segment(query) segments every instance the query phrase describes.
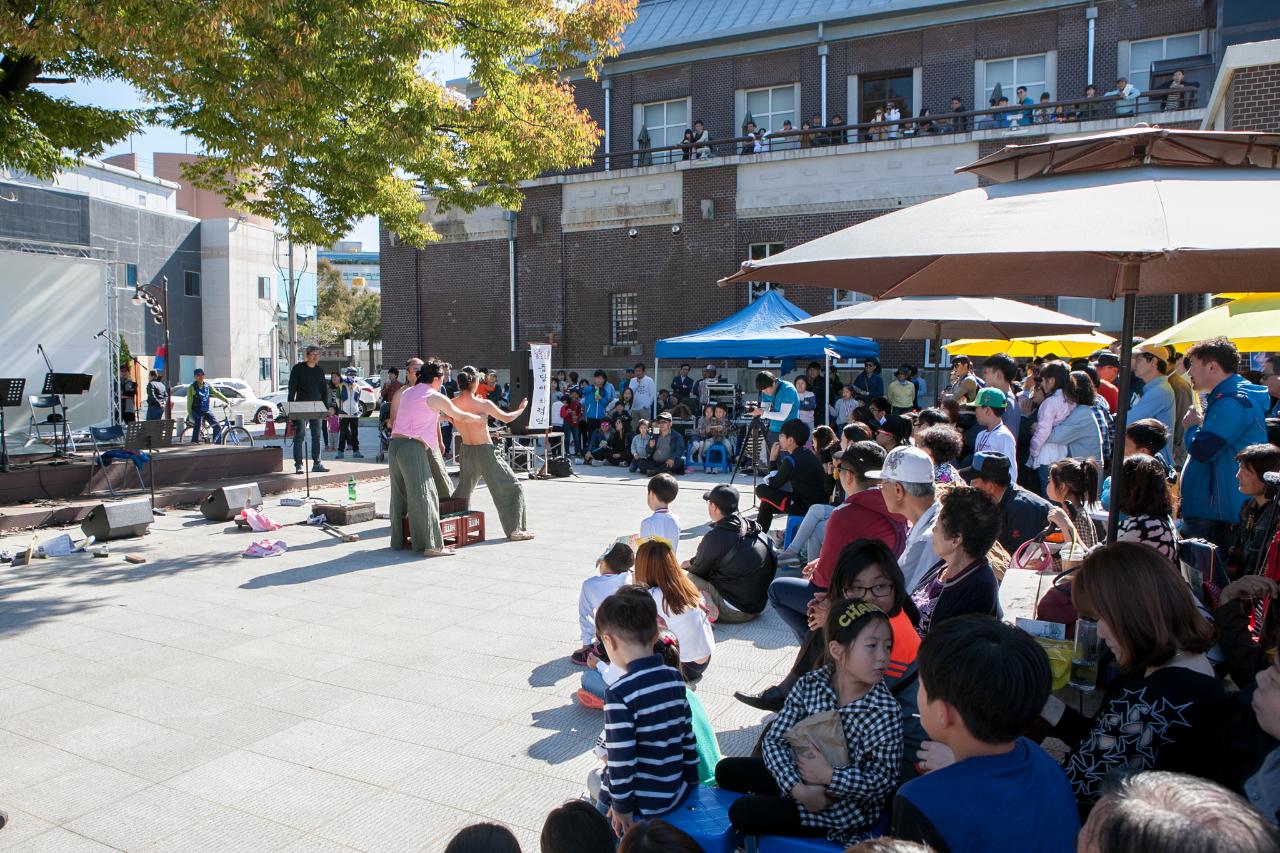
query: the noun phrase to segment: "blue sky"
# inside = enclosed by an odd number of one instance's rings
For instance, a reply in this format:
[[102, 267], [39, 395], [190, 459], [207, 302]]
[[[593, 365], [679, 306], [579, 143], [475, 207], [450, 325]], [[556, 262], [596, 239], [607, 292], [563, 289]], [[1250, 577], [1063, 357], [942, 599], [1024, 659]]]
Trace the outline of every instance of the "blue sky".
[[[137, 108], [145, 105], [141, 94], [128, 83], [118, 80], [90, 80], [77, 83], [40, 87], [51, 94], [69, 98], [77, 102], [117, 109]], [[151, 172], [151, 155], [159, 152], [181, 152], [198, 153], [201, 149], [198, 140], [177, 133], [167, 128], [152, 126], [111, 147], [104, 153], [104, 157], [131, 152], [138, 154], [142, 171]], [[423, 68], [429, 73], [433, 73], [443, 80], [454, 79], [468, 74], [469, 64], [465, 58], [455, 53], [430, 58]], [[359, 221], [346, 238], [361, 241], [366, 251], [378, 249], [378, 225], [375, 216]]]

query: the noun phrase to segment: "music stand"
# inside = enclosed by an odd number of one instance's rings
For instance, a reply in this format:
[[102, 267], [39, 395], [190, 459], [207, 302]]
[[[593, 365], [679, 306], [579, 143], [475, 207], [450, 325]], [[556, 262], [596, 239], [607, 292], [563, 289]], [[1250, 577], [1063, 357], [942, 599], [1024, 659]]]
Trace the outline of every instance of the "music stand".
[[45, 377], [42, 394], [47, 395], [56, 395], [62, 410], [62, 425], [63, 439], [61, 451], [56, 452], [55, 456], [64, 458], [68, 455], [66, 451], [70, 444], [67, 412], [66, 395], [79, 395], [88, 391], [93, 377], [89, 374], [48, 372]]
[[155, 514], [164, 515], [163, 511], [156, 508], [154, 483], [155, 477], [155, 467], [159, 448], [172, 448], [175, 420], [147, 420], [124, 424], [125, 429], [124, 444], [125, 449], [133, 451], [144, 451], [148, 453], [149, 483], [152, 507]]
[[328, 415], [329, 411], [328, 405], [322, 401], [298, 401], [282, 403], [287, 420], [294, 421], [295, 435], [295, 441], [302, 441], [304, 445], [304, 452], [306, 493], [304, 498], [311, 499], [309, 480], [309, 476], [311, 464], [310, 453], [305, 445], [306, 437], [303, 433], [306, 429], [305, 421], [317, 420]]
[[0, 471], [5, 472], [10, 471], [7, 449], [7, 441], [4, 412], [5, 408], [20, 406], [25, 388], [25, 378], [2, 378], [0, 382]]

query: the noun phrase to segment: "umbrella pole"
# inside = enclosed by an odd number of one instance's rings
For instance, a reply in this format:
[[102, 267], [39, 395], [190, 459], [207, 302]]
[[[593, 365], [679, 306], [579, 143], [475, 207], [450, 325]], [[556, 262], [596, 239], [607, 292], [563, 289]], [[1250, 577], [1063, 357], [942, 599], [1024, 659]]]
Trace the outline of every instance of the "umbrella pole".
[[831, 401], [829, 398], [831, 386], [830, 381], [830, 352], [824, 347], [825, 370], [824, 375], [825, 384], [823, 397], [824, 403], [824, 424], [830, 426], [830, 415]]
[[1137, 262], [1123, 262], [1119, 271], [1121, 290], [1124, 295], [1123, 318], [1121, 334], [1119, 404], [1114, 420], [1114, 433], [1111, 464], [1111, 497], [1108, 513], [1107, 544], [1115, 542], [1118, 530], [1119, 514], [1118, 487], [1121, 482], [1124, 458], [1125, 430], [1131, 395], [1131, 366], [1138, 281], [1140, 268]]
[[941, 403], [943, 387], [941, 380], [942, 374], [942, 344], [941, 323], [937, 324], [933, 344], [933, 352], [935, 363], [934, 369], [935, 389], [935, 404]]

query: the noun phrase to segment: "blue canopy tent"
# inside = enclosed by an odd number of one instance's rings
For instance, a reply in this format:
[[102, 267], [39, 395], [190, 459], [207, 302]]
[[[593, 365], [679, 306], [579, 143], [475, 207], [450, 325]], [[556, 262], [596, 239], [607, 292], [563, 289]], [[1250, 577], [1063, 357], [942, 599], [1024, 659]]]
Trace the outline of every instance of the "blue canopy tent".
[[879, 345], [874, 341], [863, 338], [826, 335], [811, 335], [786, 326], [811, 316], [774, 290], [770, 290], [742, 310], [711, 326], [688, 334], [660, 340], [656, 342], [654, 373], [656, 377], [659, 359], [733, 358], [738, 359], [783, 359], [826, 355], [826, 373], [828, 380], [831, 354], [844, 358], [879, 357]]

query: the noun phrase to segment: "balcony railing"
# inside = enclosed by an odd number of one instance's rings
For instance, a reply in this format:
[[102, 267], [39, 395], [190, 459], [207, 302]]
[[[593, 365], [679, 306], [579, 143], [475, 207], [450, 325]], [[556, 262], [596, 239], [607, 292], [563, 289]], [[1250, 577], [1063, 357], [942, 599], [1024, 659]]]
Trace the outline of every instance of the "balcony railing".
[[562, 172], [568, 175], [741, 155], [748, 156], [776, 151], [868, 144], [874, 142], [990, 130], [1035, 132], [1038, 127], [1107, 119], [1149, 119], [1155, 114], [1198, 108], [1196, 87], [1181, 89], [1159, 89], [1142, 92], [1130, 100], [1120, 95], [1037, 103], [1033, 106], [1015, 105], [943, 114], [906, 117], [895, 120], [767, 132], [762, 140], [750, 135], [713, 139], [701, 146], [687, 143], [620, 150], [594, 155], [590, 164]]

